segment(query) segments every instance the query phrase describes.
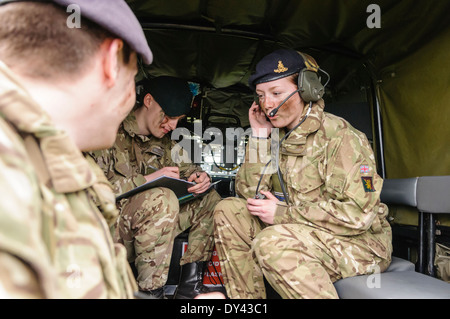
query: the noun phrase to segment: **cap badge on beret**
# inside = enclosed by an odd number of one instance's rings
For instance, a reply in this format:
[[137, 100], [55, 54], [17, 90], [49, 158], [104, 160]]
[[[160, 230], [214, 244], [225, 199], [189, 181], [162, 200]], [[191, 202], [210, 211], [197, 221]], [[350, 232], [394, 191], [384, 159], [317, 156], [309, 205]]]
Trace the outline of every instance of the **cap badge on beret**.
[[276, 73], [282, 73], [288, 71], [289, 69], [284, 66], [281, 60], [279, 61], [278, 62], [278, 68], [273, 71]]

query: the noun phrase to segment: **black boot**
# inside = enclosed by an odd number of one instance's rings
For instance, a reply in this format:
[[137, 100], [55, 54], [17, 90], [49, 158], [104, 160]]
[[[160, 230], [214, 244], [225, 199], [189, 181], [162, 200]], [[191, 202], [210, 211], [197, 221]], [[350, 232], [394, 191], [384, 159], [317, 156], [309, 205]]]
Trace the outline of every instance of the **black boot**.
[[208, 288], [203, 285], [203, 270], [207, 262], [194, 262], [186, 264], [181, 267], [180, 280], [173, 299], [194, 299], [197, 295], [210, 292]]
[[146, 291], [140, 290], [139, 292], [135, 293], [135, 297], [138, 299], [167, 299], [165, 295], [164, 288], [165, 287], [162, 287], [154, 290]]

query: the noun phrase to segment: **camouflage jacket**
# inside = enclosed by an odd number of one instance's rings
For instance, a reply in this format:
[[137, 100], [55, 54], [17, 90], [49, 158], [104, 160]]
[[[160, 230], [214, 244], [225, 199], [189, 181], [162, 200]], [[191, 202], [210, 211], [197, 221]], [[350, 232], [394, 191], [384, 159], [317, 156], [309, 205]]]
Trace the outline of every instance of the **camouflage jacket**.
[[162, 138], [157, 138], [153, 136], [146, 136], [138, 134], [138, 127], [133, 111], [122, 123], [119, 129], [116, 141], [113, 147], [107, 150], [97, 151], [91, 153], [113, 186], [115, 193], [119, 195], [145, 183], [146, 181], [144, 176], [152, 173], [164, 167], [179, 167], [180, 171], [180, 178], [186, 178], [195, 172], [200, 172], [202, 168], [192, 164], [186, 152], [167, 135]]
[[92, 160], [87, 160], [65, 132], [56, 129], [47, 114], [35, 103], [6, 66], [0, 60], [0, 183], [2, 199], [0, 203], [0, 261], [0, 289], [6, 296], [21, 298], [131, 298], [137, 287], [129, 268], [124, 247], [113, 243], [107, 220], [111, 224], [118, 214], [111, 187], [102, 173]]
[[[325, 103], [321, 100], [314, 104], [311, 112], [305, 122], [292, 132], [288, 138], [283, 141], [279, 151], [279, 165], [289, 198], [289, 203], [278, 202], [274, 224], [291, 223], [302, 223], [325, 231], [333, 235], [344, 236], [363, 235], [375, 240], [377, 253], [386, 257], [390, 256], [391, 248], [390, 226], [385, 218], [388, 212], [387, 206], [379, 201], [383, 180], [376, 172], [375, 158], [371, 147], [365, 135], [355, 129], [346, 120], [322, 111]], [[237, 175], [236, 184], [237, 193], [243, 198], [255, 197], [255, 190], [265, 165], [270, 159], [270, 139], [262, 139], [250, 138], [247, 148], [246, 159]], [[260, 188], [273, 191], [274, 179], [271, 172], [262, 178]]]

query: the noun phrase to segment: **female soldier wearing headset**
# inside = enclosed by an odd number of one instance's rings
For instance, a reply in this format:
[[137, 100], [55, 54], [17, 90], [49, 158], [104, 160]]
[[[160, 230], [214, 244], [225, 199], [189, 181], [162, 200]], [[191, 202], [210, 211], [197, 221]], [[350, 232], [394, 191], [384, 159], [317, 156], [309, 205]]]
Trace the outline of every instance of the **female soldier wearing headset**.
[[[391, 229], [386, 217], [388, 210], [379, 197], [383, 181], [377, 173], [373, 152], [365, 135], [352, 127], [346, 120], [324, 112], [323, 88], [317, 76], [318, 66], [312, 57], [294, 50], [280, 49], [266, 56], [257, 64], [255, 73], [249, 79], [250, 86], [255, 89], [260, 104], [253, 103], [249, 111], [249, 117], [253, 132], [248, 145], [246, 159], [236, 178], [236, 190], [240, 198], [228, 198], [219, 203], [215, 210], [215, 240], [228, 296], [232, 298], [266, 298], [263, 276], [283, 298], [338, 298], [333, 282], [342, 278], [384, 270], [389, 266], [391, 259]], [[276, 170], [268, 174], [268, 156], [259, 150], [270, 150], [270, 143], [277, 148], [273, 160]], [[277, 192], [283, 194], [284, 200], [273, 195]], [[273, 134], [279, 128], [279, 134]]]

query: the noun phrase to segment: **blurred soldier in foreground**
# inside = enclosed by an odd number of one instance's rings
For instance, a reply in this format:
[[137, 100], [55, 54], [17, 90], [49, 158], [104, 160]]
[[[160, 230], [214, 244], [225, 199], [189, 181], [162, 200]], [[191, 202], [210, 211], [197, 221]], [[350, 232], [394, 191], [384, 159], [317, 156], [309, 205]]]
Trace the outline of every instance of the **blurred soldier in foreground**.
[[[379, 197], [383, 182], [376, 172], [376, 166], [372, 149], [365, 135], [355, 129], [345, 120], [325, 112], [320, 82], [317, 76], [318, 67], [313, 58], [295, 51], [282, 49], [271, 53], [258, 63], [255, 74], [250, 77], [249, 85], [256, 90], [260, 105], [254, 103], [249, 110], [249, 117], [253, 135], [250, 139], [245, 162], [239, 170], [236, 180], [236, 190], [240, 197], [226, 199], [217, 205], [215, 215], [216, 245], [229, 298], [266, 298], [263, 275], [282, 298], [338, 298], [333, 282], [341, 278], [385, 270], [390, 264], [392, 251], [390, 226], [386, 220], [387, 206], [380, 202]], [[264, 153], [259, 150], [271, 150], [270, 145], [276, 148], [275, 157]], [[267, 165], [271, 159], [275, 169], [268, 174]], [[272, 135], [278, 128], [279, 136]]]
[[186, 81], [171, 77], [164, 76], [142, 81], [143, 93], [136, 108], [125, 120], [120, 127], [115, 144], [110, 150], [94, 152], [93, 156], [112, 184], [117, 196], [163, 175], [175, 178], [181, 178], [197, 183], [187, 191], [200, 197], [186, 203], [180, 202], [171, 189], [159, 187], [147, 190], [119, 201], [120, 215], [116, 228], [115, 240], [124, 244], [127, 250], [129, 262], [136, 266], [139, 289], [144, 293], [159, 298], [164, 298], [164, 286], [167, 280], [175, 237], [189, 228], [188, 247], [181, 260], [181, 276], [174, 298], [179, 299], [190, 299], [209, 290], [203, 285], [203, 271], [212, 254], [214, 243], [212, 214], [216, 205], [221, 199], [214, 189], [210, 189], [210, 178], [198, 165], [193, 165], [184, 150], [171, 140], [169, 133], [176, 128], [178, 121], [189, 113], [193, 96]]
[[[152, 60], [152, 55], [138, 21], [124, 1], [56, 0], [51, 2], [11, 1], [0, 2], [0, 186], [1, 190], [0, 213], [0, 298], [130, 298], [137, 289], [126, 259], [126, 251], [122, 245], [114, 244], [108, 226], [116, 220], [117, 214], [113, 192], [102, 172], [93, 161], [85, 158], [81, 152], [112, 147], [119, 125], [133, 107], [135, 100], [134, 78], [137, 72], [137, 53], [148, 65]], [[77, 4], [82, 11], [81, 28], [68, 28], [66, 8], [70, 4]]]

